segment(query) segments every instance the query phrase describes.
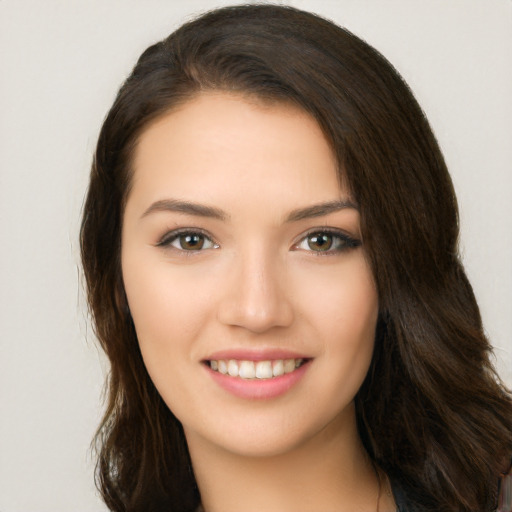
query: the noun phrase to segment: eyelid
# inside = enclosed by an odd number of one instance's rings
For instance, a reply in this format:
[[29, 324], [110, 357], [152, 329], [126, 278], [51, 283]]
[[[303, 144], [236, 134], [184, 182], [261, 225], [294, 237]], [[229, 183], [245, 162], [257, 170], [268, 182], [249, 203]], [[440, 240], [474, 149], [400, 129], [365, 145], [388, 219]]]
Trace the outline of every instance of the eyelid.
[[[342, 229], [330, 227], [315, 227], [302, 234], [292, 246], [292, 249], [297, 250], [301, 250], [315, 254], [317, 256], [326, 256], [340, 253], [341, 252], [359, 247], [362, 245], [362, 241]], [[324, 251], [316, 251], [312, 249], [302, 249], [298, 246], [305, 241], [310, 236], [316, 234], [328, 234], [341, 239], [344, 243], [342, 247], [335, 249], [330, 248]]]
[[201, 228], [189, 227], [184, 227], [167, 231], [160, 237], [158, 241], [155, 245], [157, 247], [173, 249], [180, 252], [187, 253], [192, 253], [199, 252], [209, 249], [188, 250], [175, 248], [170, 245], [175, 240], [181, 235], [190, 234], [198, 234], [209, 240], [214, 246], [213, 248], [218, 248], [219, 244], [215, 240], [210, 234]]
[[[343, 251], [359, 247], [363, 244], [359, 239], [348, 233], [342, 229], [324, 226], [312, 228], [298, 237], [291, 247], [292, 250], [301, 250], [312, 253], [316, 255], [330, 255], [339, 253]], [[154, 246], [174, 250], [178, 252], [190, 254], [201, 252], [215, 248], [215, 249], [220, 247], [213, 236], [202, 228], [192, 227], [183, 227], [167, 231], [159, 239]], [[316, 251], [312, 249], [303, 249], [299, 247], [308, 237], [316, 234], [328, 234], [342, 241], [342, 246], [334, 249], [330, 248], [323, 251]], [[213, 244], [213, 247], [209, 247], [205, 249], [189, 249], [191, 250], [176, 248], [171, 245], [178, 237], [186, 234], [197, 234], [202, 236]]]

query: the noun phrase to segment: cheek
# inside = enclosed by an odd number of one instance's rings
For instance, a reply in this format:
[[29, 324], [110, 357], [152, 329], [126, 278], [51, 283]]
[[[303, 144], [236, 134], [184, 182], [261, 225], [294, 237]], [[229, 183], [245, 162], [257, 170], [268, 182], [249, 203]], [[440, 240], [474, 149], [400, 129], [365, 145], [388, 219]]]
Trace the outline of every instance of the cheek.
[[151, 264], [143, 264], [130, 255], [123, 260], [123, 277], [127, 297], [145, 367], [153, 383], [168, 406], [176, 415], [182, 411], [184, 403], [192, 403], [193, 399], [186, 385], [193, 352], [192, 348], [202, 328], [199, 312], [201, 308], [201, 301], [195, 300], [187, 286], [176, 273], [172, 273], [167, 262], [151, 260]]
[[139, 343], [148, 371], [152, 372], [153, 368], [162, 368], [173, 364], [176, 360], [174, 356], [187, 345], [190, 340], [194, 338], [201, 327], [199, 311], [201, 300], [192, 300], [189, 283], [183, 281], [179, 275], [174, 275], [171, 271], [167, 261], [150, 260], [151, 264], [144, 263], [129, 255], [123, 259], [123, 278], [129, 307], [135, 326]]
[[364, 380], [372, 358], [378, 314], [378, 297], [371, 273], [364, 259], [356, 265], [352, 265], [328, 282], [316, 282], [317, 286], [323, 283], [323, 293], [318, 287], [314, 301], [309, 301], [310, 321], [314, 323], [315, 329], [322, 341], [324, 354], [330, 362], [329, 381], [333, 389], [345, 389], [347, 396], [355, 394]]
[[310, 311], [311, 316], [330, 339], [341, 337], [344, 342], [357, 344], [360, 340], [369, 338], [373, 340], [378, 314], [378, 297], [369, 267], [364, 259], [360, 257], [352, 261], [346, 267], [342, 267], [335, 272], [325, 273], [325, 275], [318, 274], [307, 282], [302, 291], [303, 299], [306, 309]]

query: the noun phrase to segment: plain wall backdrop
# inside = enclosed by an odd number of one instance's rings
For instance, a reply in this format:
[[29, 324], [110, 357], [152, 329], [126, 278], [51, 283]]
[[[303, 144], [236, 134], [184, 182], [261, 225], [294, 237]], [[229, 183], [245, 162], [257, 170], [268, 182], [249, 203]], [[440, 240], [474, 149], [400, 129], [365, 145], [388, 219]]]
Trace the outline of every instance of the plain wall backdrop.
[[[219, 0], [0, 0], [0, 512], [106, 511], [93, 486], [93, 461], [89, 453], [89, 444], [102, 412], [101, 395], [106, 366], [98, 350], [88, 321], [80, 279], [78, 248], [79, 217], [96, 137], [117, 90], [142, 51], [194, 15], [211, 8], [232, 3]], [[458, 195], [461, 213], [461, 246], [465, 265], [481, 307], [485, 325], [496, 350], [501, 376], [512, 387], [512, 75], [512, 1], [506, 0], [293, 0], [282, 3], [317, 12], [344, 26], [372, 44], [390, 60], [408, 82], [430, 120], [445, 155]]]

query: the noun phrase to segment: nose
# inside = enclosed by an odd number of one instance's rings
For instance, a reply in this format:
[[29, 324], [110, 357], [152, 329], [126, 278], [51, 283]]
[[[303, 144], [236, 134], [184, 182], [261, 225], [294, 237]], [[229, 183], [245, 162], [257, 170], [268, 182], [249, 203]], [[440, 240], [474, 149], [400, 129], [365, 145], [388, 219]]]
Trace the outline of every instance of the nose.
[[271, 255], [266, 255], [261, 251], [250, 251], [244, 256], [238, 258], [228, 277], [228, 282], [222, 283], [225, 291], [219, 305], [218, 312], [218, 318], [220, 322], [226, 325], [241, 327], [255, 333], [262, 333], [276, 327], [286, 327], [292, 324], [293, 318], [293, 310], [289, 294], [286, 289], [283, 269]]

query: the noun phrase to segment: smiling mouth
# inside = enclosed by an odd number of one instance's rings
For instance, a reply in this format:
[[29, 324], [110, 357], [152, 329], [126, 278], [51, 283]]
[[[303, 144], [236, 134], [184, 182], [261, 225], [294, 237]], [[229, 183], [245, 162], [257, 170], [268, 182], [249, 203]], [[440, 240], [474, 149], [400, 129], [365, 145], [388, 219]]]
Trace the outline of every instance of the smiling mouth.
[[212, 370], [221, 374], [232, 377], [237, 377], [246, 380], [266, 380], [285, 375], [293, 372], [310, 360], [301, 358], [295, 359], [284, 359], [257, 361], [228, 359], [230, 360], [209, 360], [204, 363]]

